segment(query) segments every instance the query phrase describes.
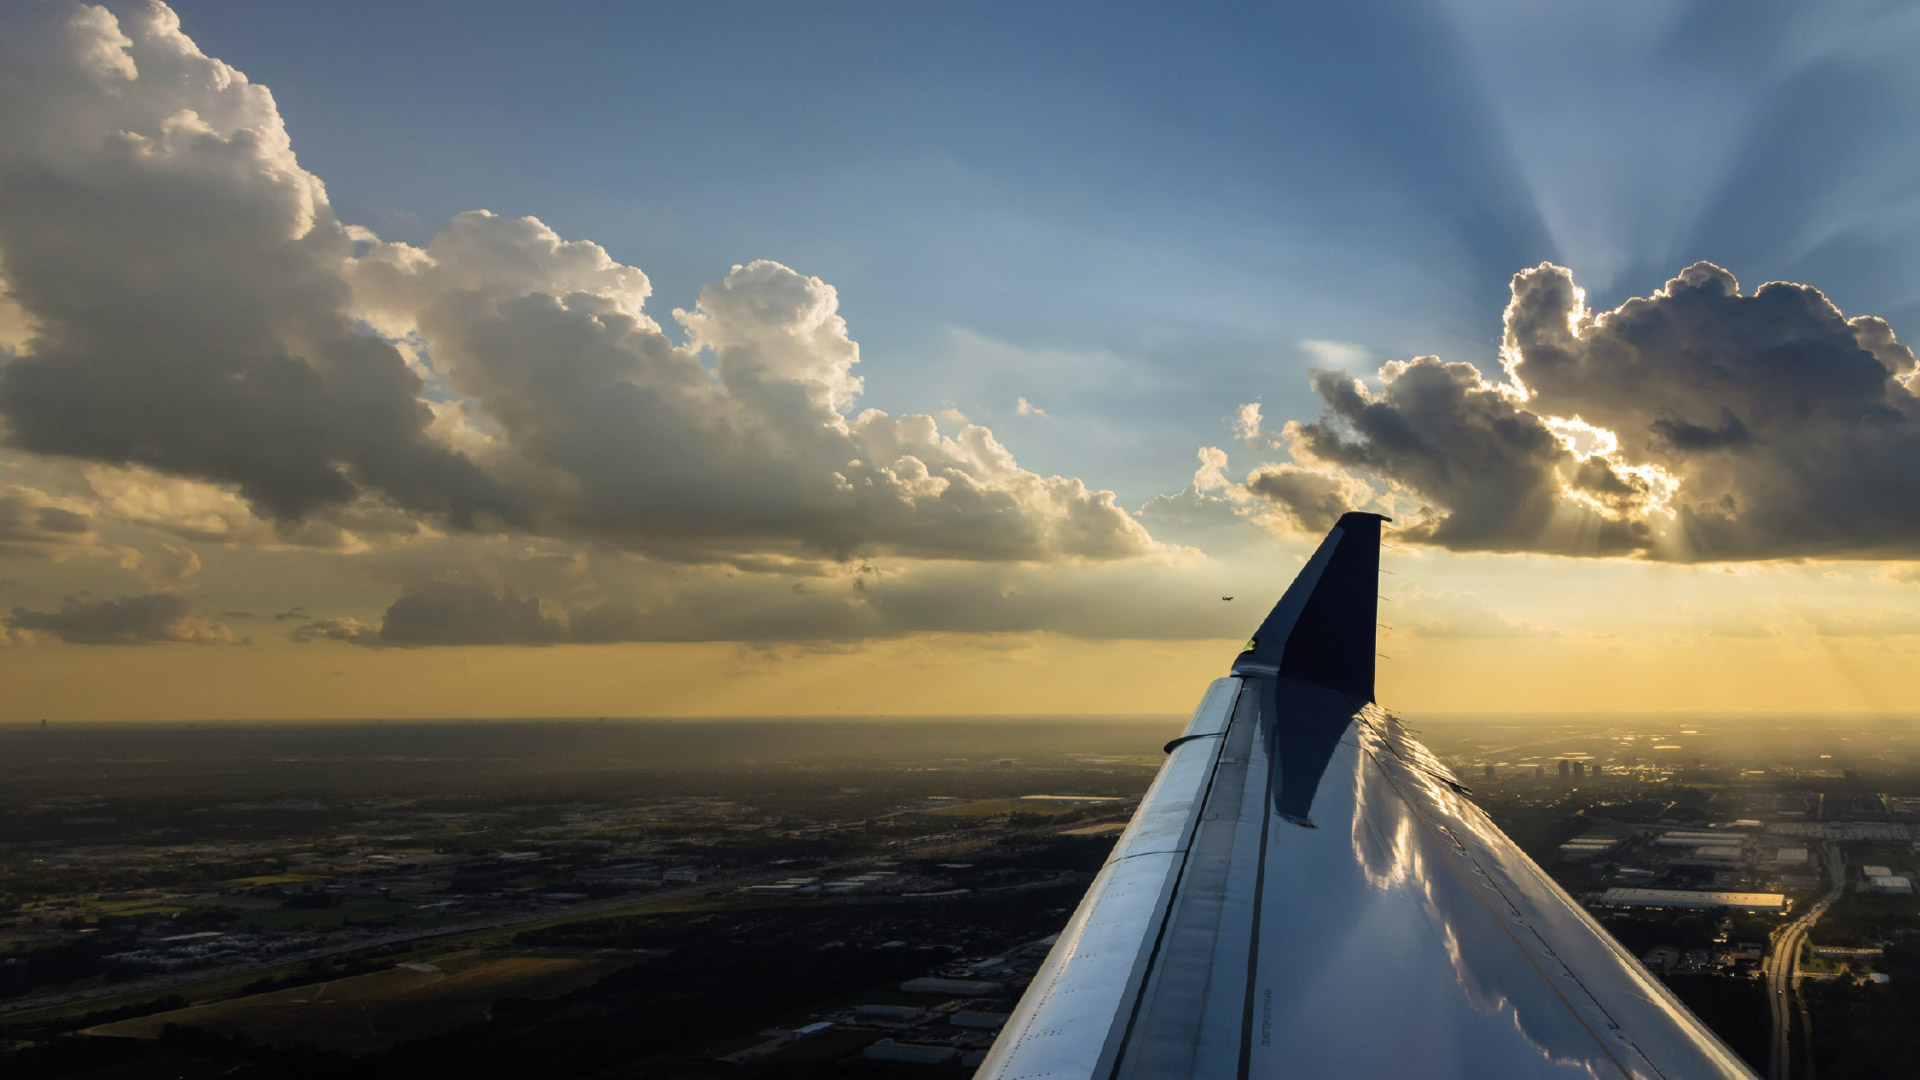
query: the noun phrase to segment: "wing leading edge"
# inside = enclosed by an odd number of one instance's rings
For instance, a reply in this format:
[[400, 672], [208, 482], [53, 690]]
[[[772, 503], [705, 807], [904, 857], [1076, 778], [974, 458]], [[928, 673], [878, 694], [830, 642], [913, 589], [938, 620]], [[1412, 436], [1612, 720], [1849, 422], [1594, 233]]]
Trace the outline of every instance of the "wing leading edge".
[[1131, 822], [976, 1076], [995, 1080], [1178, 1077], [1751, 1077], [1745, 1066], [1506, 837], [1438, 760], [1372, 700], [1380, 516], [1343, 515], [1223, 678], [1211, 684]]

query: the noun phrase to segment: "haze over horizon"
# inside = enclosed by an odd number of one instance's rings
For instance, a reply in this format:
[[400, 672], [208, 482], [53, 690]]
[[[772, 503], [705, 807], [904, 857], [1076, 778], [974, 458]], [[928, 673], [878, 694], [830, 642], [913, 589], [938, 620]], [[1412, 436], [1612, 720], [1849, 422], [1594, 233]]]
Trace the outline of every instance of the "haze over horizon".
[[1379, 696], [1402, 712], [1907, 713], [1920, 624], [1920, 412], [1910, 340], [1920, 316], [1920, 143], [1898, 137], [1920, 111], [1920, 11], [1895, 5], [1571, 5], [1381, 3], [1230, 18], [1165, 8], [579, 7], [336, 4], [317, 9], [191, 1], [11, 4], [0, 16], [0, 554], [0, 719], [1183, 713], [1346, 508], [1392, 515]]

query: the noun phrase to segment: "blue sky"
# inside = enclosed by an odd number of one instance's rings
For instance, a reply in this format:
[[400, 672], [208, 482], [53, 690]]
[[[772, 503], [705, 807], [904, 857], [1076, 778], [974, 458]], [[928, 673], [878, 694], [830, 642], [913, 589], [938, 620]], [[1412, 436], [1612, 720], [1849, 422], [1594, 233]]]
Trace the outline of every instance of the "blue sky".
[[[418, 243], [462, 208], [537, 215], [566, 236], [591, 238], [652, 276], [659, 316], [740, 261], [770, 257], [832, 282], [866, 358], [867, 402], [891, 410], [931, 410], [948, 401], [999, 430], [1032, 466], [1115, 487], [1132, 503], [1172, 486], [1241, 400], [1264, 399], [1269, 417], [1310, 413], [1302, 338], [1361, 343], [1377, 361], [1431, 352], [1488, 365], [1510, 274], [1547, 258], [1570, 266], [1598, 304], [1646, 292], [1695, 258], [1719, 260], [1749, 285], [1783, 277], [1816, 283], [1849, 313], [1878, 312], [1903, 329], [1920, 311], [1914, 251], [1920, 150], [1903, 138], [1920, 100], [1909, 64], [1920, 18], [1901, 5], [1704, 4], [1360, 4], [1205, 8], [1136, 5], [402, 4], [268, 5], [187, 0], [176, 6], [195, 40], [275, 90], [304, 164], [326, 180], [343, 217]], [[1090, 382], [1058, 353], [1092, 354], [1119, 374]], [[1044, 356], [980, 356], [955, 331]], [[1016, 394], [1048, 408], [1051, 423], [1010, 415]]]

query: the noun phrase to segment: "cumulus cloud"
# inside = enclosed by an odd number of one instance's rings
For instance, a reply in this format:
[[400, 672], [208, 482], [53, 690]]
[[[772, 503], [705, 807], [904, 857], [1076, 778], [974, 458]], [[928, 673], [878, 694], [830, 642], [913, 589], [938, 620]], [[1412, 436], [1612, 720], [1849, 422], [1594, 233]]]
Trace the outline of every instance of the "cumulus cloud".
[[1200, 464], [1190, 483], [1177, 493], [1157, 495], [1140, 508], [1138, 516], [1157, 536], [1213, 552], [1238, 544], [1263, 543], [1272, 539], [1256, 520], [1260, 507], [1251, 504], [1244, 487], [1228, 479], [1229, 456], [1219, 447], [1202, 446], [1196, 451]]
[[419, 523], [398, 509], [365, 500], [335, 510], [326, 517], [276, 521], [259, 517], [241, 494], [221, 485], [169, 475], [143, 466], [110, 466], [89, 464], [80, 472], [96, 514], [199, 543], [248, 546], [271, 549], [308, 548], [348, 552], [364, 551], [370, 545], [365, 536], [410, 535], [420, 532]]
[[1273, 434], [1265, 429], [1262, 407], [1258, 402], [1241, 404], [1230, 423], [1234, 437], [1251, 449], [1268, 449], [1279, 445]]
[[355, 331], [337, 266], [351, 251], [350, 235], [333, 219], [322, 182], [299, 166], [271, 94], [193, 45], [170, 10], [157, 3], [115, 14], [85, 5], [10, 5], [0, 42], [0, 74], [8, 107], [0, 115], [0, 252], [10, 294], [34, 327], [25, 347], [0, 370], [0, 410], [11, 445], [31, 451], [155, 469], [232, 484], [264, 515], [291, 521], [351, 501], [366, 489], [418, 512], [444, 513], [457, 521], [522, 516], [511, 495], [464, 458], [426, 437], [431, 413], [419, 399], [420, 382], [389, 343]]
[[[1346, 511], [1375, 502], [1377, 492], [1365, 481], [1324, 464], [1268, 463], [1257, 466], [1239, 483], [1228, 477], [1229, 455], [1221, 448], [1202, 446], [1196, 451], [1200, 464], [1189, 484], [1179, 492], [1150, 499], [1137, 515], [1158, 536], [1214, 552], [1251, 547], [1270, 548], [1275, 537], [1293, 540], [1316, 540]], [[1260, 427], [1258, 404], [1247, 406], [1236, 426], [1262, 432], [1261, 446], [1267, 437]]]
[[1291, 463], [1261, 465], [1248, 475], [1244, 487], [1247, 492], [1266, 501], [1283, 513], [1295, 532], [1324, 533], [1347, 511], [1372, 501], [1374, 492], [1363, 482], [1337, 471], [1308, 468]]
[[1049, 414], [1043, 409], [1034, 405], [1026, 397], [1019, 397], [1017, 401], [1016, 411], [1018, 415], [1031, 415], [1045, 417]]
[[91, 602], [69, 597], [58, 611], [32, 611], [16, 606], [5, 621], [10, 630], [48, 633], [67, 643], [89, 645], [129, 645], [163, 643], [231, 643], [234, 639], [229, 629], [184, 597], [163, 591], [149, 594]]
[[[343, 641], [378, 648], [381, 644], [381, 624], [368, 622], [350, 617], [333, 617], [305, 623], [293, 630], [289, 636], [294, 642], [305, 642], [325, 640]], [[283, 618], [276, 614], [276, 619]]]
[[179, 585], [199, 573], [203, 564], [196, 552], [169, 544], [161, 543], [157, 551], [143, 557], [139, 570], [143, 577], [152, 585], [159, 587]]
[[[449, 383], [499, 434], [473, 452], [498, 475], [523, 477], [521, 487], [542, 492], [540, 517], [552, 533], [601, 537], [657, 555], [810, 551], [843, 559], [865, 549], [921, 557], [980, 559], [1119, 558], [1153, 551], [1151, 538], [1104, 492], [1091, 491], [1077, 479], [1041, 476], [1021, 468], [987, 428], [965, 423], [950, 437], [929, 416], [897, 416], [853, 407], [862, 385], [852, 368], [861, 360], [829, 284], [767, 260], [736, 267], [722, 282], [704, 288], [694, 309], [673, 312], [688, 338], [678, 346], [640, 309], [645, 279], [601, 256], [593, 262], [602, 280], [573, 265], [577, 251], [537, 221], [464, 213], [425, 249], [389, 243], [373, 247], [347, 270], [357, 292], [394, 332], [418, 336]], [[525, 267], [566, 262], [572, 293], [530, 292]]]
[[37, 489], [18, 485], [0, 488], [0, 550], [57, 556], [93, 547], [99, 542], [91, 516], [85, 509], [64, 500], [58, 500]]
[[335, 219], [323, 183], [300, 165], [271, 93], [197, 48], [163, 4], [121, 11], [81, 5], [13, 6], [0, 39], [0, 75], [11, 107], [0, 118], [0, 262], [25, 340], [0, 372], [0, 414], [13, 447], [96, 462], [95, 488], [120, 516], [199, 541], [354, 548], [403, 521], [442, 529], [498, 529], [605, 542], [664, 559], [849, 558], [859, 553], [986, 561], [1119, 560], [1158, 551], [1148, 532], [1104, 491], [1023, 469], [986, 427], [858, 408], [860, 355], [829, 284], [768, 260], [742, 264], [673, 316], [684, 339], [676, 341], [646, 311], [648, 278], [589, 241], [562, 239], [538, 220], [464, 212], [423, 247], [392, 243]]
[[[1814, 287], [1775, 282], [1746, 295], [1728, 271], [1699, 262], [1653, 293], [1608, 311], [1590, 312], [1569, 271], [1546, 263], [1514, 276], [1501, 353], [1504, 379], [1490, 378], [1474, 365], [1425, 357], [1382, 366], [1377, 393], [1345, 373], [1316, 370], [1310, 382], [1326, 408], [1320, 419], [1288, 423], [1280, 435], [1297, 464], [1376, 478], [1389, 487], [1378, 503], [1401, 520], [1400, 538], [1469, 551], [1533, 551], [1691, 561], [1816, 557], [1913, 557], [1920, 549], [1920, 402], [1912, 390], [1914, 356], [1879, 318], [1847, 318]], [[1290, 485], [1248, 487], [1289, 510], [1315, 502]]]

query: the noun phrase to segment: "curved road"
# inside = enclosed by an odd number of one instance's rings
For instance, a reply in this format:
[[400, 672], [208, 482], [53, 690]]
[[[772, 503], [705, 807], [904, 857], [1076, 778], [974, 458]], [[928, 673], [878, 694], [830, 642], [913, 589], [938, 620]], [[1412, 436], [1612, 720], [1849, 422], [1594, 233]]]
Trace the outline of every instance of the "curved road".
[[1788, 1080], [1790, 1073], [1789, 1029], [1797, 992], [1796, 982], [1799, 952], [1811, 928], [1841, 895], [1846, 885], [1844, 858], [1837, 841], [1824, 844], [1823, 852], [1830, 878], [1830, 888], [1805, 914], [1779, 931], [1765, 968], [1773, 1034], [1770, 1045], [1768, 1074], [1769, 1080]]

